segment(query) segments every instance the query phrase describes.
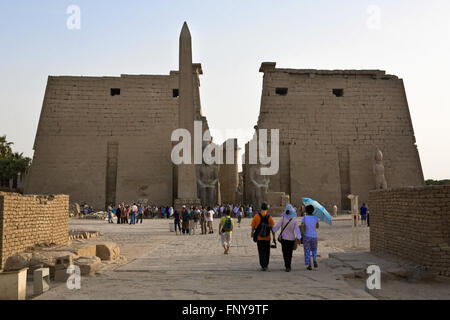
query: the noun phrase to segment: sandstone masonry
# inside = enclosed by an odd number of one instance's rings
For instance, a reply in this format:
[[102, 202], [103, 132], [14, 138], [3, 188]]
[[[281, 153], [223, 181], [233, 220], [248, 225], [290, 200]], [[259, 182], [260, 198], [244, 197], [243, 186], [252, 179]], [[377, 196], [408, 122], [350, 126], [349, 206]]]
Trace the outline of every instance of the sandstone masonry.
[[[350, 210], [350, 203], [347, 197], [350, 193], [359, 195], [360, 202], [367, 202], [369, 191], [375, 189], [375, 181], [373, 169], [375, 151], [377, 147], [383, 152], [385, 172], [388, 187], [393, 188], [424, 185], [423, 175], [407, 101], [403, 80], [379, 70], [333, 70], [287, 69], [275, 68], [275, 62], [263, 62], [259, 71], [264, 73], [260, 112], [257, 125], [259, 129], [280, 129], [280, 169], [277, 175], [270, 176], [269, 192], [283, 192], [291, 197], [292, 204], [299, 205], [302, 197], [310, 197], [320, 202], [330, 210], [336, 204], [340, 210]], [[248, 174], [251, 165], [244, 165], [245, 203], [251, 203], [251, 182]], [[248, 160], [248, 144], [246, 150], [246, 164]]]
[[65, 195], [57, 195], [43, 196], [31, 195], [25, 196], [15, 193], [10, 193], [0, 192], [0, 269], [2, 269], [7, 258], [16, 253], [22, 252], [38, 244], [45, 244], [68, 245], [68, 224], [69, 196]]
[[[172, 204], [176, 191], [176, 173], [170, 157], [172, 147], [171, 132], [178, 127], [178, 84], [179, 71], [171, 71], [169, 75], [122, 75], [118, 77], [97, 77], [49, 76], [34, 146], [34, 158], [25, 185], [25, 194], [69, 194], [71, 202], [86, 203], [98, 209], [104, 209], [107, 204], [128, 203], [144, 199], [159, 206]], [[202, 72], [200, 64], [193, 64], [193, 83], [195, 119], [203, 122], [203, 130], [209, 129], [205, 118], [201, 114], [199, 88], [199, 76]]]

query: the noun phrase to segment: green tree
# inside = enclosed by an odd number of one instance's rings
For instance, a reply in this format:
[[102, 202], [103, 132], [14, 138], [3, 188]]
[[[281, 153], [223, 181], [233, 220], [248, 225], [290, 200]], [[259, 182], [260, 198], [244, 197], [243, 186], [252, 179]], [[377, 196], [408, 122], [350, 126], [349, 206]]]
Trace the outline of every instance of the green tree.
[[12, 153], [11, 145], [13, 144], [12, 142], [8, 142], [6, 139], [6, 135], [2, 136], [0, 136], [0, 158], [4, 158], [10, 156]]
[[26, 173], [31, 163], [31, 159], [23, 156], [23, 153], [12, 152], [11, 145], [14, 143], [6, 141], [6, 136], [0, 136], [0, 179], [5, 180], [13, 179], [17, 177], [19, 173], [22, 175]]
[[425, 180], [425, 184], [428, 185], [450, 185], [450, 179], [439, 180], [427, 179], [429, 180]]

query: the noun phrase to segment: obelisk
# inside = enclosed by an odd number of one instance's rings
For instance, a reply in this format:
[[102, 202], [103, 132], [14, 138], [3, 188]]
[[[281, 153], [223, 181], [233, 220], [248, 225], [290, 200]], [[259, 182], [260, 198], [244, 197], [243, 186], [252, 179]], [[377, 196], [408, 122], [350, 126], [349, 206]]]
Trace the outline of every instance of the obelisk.
[[187, 129], [191, 135], [191, 159], [190, 164], [181, 164], [177, 166], [177, 198], [174, 203], [175, 209], [180, 209], [182, 205], [191, 206], [189, 205], [200, 206], [201, 202], [197, 194], [196, 170], [194, 162], [193, 145], [195, 112], [194, 103], [194, 94], [193, 81], [194, 73], [192, 61], [192, 54], [191, 35], [186, 22], [184, 22], [180, 35], [179, 44], [179, 99], [179, 128]]

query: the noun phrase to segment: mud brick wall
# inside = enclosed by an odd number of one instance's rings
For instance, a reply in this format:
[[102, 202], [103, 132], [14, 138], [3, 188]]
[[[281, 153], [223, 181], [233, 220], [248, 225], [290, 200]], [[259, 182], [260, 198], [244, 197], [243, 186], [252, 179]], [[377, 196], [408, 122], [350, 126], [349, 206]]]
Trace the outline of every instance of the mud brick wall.
[[421, 265], [429, 266], [433, 273], [450, 276], [450, 186], [427, 186], [429, 187], [404, 188], [370, 192], [369, 200], [370, 220], [370, 249], [374, 252], [391, 254]]
[[68, 222], [69, 196], [65, 195], [44, 196], [30, 195], [25, 196], [15, 193], [10, 193], [0, 192], [0, 269], [2, 269], [7, 258], [15, 253], [22, 252], [38, 244], [46, 244], [68, 245]]

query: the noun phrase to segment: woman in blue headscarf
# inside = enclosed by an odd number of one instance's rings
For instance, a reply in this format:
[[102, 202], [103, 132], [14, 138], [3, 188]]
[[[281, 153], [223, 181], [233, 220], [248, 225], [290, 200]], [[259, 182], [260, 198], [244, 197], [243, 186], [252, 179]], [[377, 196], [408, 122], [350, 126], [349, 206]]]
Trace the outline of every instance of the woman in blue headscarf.
[[290, 273], [291, 269], [291, 264], [294, 247], [295, 244], [300, 242], [301, 236], [300, 230], [298, 224], [296, 211], [290, 203], [286, 207], [281, 219], [278, 222], [273, 228], [273, 232], [276, 232], [281, 227], [281, 231], [277, 241], [281, 242], [283, 255], [285, 266], [285, 271]]

